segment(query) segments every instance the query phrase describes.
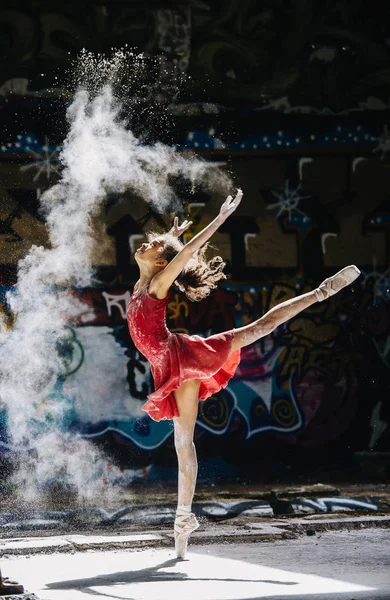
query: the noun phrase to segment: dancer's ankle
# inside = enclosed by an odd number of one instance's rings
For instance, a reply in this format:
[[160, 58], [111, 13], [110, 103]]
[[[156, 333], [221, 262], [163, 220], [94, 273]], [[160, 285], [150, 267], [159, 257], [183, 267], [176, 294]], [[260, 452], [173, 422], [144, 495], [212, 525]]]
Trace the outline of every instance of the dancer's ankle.
[[317, 301], [320, 302], [324, 301], [327, 297], [324, 293], [322, 289], [318, 287], [314, 290], [313, 290]]
[[178, 504], [177, 507], [176, 513], [182, 513], [180, 514], [186, 513], [190, 514], [192, 510], [191, 505]]

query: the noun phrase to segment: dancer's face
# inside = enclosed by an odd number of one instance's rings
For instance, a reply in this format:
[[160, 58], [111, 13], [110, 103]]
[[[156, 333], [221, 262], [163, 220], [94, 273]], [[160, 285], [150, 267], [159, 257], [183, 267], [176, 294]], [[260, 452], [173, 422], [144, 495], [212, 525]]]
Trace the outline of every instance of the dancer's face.
[[161, 238], [156, 238], [148, 242], [143, 243], [138, 249], [135, 254], [135, 259], [138, 264], [144, 264], [150, 266], [158, 266], [164, 268], [168, 261], [162, 257], [165, 245], [165, 241]]

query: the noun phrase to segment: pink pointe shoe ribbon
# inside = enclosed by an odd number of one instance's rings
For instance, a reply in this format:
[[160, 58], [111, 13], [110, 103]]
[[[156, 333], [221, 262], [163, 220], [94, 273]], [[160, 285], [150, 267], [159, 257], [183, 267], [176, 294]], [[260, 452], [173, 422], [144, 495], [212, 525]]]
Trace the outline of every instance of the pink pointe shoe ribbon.
[[314, 290], [318, 302], [320, 302], [339, 292], [340, 290], [349, 285], [359, 277], [360, 271], [354, 264], [349, 266], [345, 267], [331, 277], [326, 279]]

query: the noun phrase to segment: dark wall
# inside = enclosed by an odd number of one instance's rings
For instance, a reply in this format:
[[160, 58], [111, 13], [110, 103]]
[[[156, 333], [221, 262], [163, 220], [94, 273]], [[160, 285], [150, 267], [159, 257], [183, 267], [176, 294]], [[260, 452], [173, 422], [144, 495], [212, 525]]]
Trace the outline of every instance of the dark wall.
[[[276, 101], [284, 109], [305, 105], [313, 109], [326, 109], [337, 112], [359, 107], [377, 109], [387, 107], [390, 81], [389, 69], [390, 9], [388, 3], [344, 0], [318, 3], [306, 0], [300, 2], [244, 0], [218, 0], [197, 2], [188, 0], [142, 2], [138, 0], [90, 2], [5, 1], [0, 11], [2, 83], [12, 89], [13, 78], [26, 79], [25, 89], [35, 91], [62, 87], [62, 77], [76, 54], [83, 48], [100, 53], [127, 44], [151, 55], [160, 55], [161, 76], [160, 82], [167, 99], [174, 96], [185, 72], [192, 77], [180, 85], [182, 97], [190, 102], [210, 101], [240, 109], [244, 106], [266, 107]], [[149, 81], [155, 81], [155, 73], [149, 73]]]

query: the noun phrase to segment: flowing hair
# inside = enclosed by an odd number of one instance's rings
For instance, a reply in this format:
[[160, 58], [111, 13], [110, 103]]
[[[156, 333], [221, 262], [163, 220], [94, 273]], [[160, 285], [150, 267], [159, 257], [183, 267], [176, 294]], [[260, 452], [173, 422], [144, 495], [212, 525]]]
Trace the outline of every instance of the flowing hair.
[[[205, 258], [207, 250], [210, 245], [206, 243], [199, 249], [187, 263], [174, 283], [186, 296], [190, 300], [194, 302], [198, 302], [207, 297], [213, 289], [217, 287], [218, 281], [228, 278], [223, 271], [225, 263], [221, 256], [216, 256], [209, 259]], [[161, 234], [154, 232], [148, 232], [146, 236], [149, 242], [156, 238], [163, 239], [165, 243], [161, 256], [170, 262], [185, 245], [176, 237], [169, 233]]]

